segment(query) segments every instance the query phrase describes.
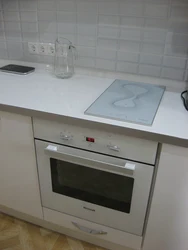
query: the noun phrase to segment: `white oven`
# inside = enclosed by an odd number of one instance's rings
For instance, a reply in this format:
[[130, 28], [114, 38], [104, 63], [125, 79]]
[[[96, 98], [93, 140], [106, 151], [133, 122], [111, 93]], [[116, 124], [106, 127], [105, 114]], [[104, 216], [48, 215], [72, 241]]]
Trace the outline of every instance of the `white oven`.
[[39, 177], [42, 202], [43, 207], [76, 217], [137, 235], [142, 236], [146, 214], [157, 153], [158, 143], [131, 137], [120, 134], [112, 133], [94, 128], [86, 128], [69, 124], [54, 122], [35, 118], [33, 122]]
[[[100, 224], [137, 235], [142, 235], [148, 203], [157, 149], [157, 144], [151, 143], [145, 140], [137, 139], [132, 139], [132, 144], [129, 137], [122, 136], [118, 138], [119, 144], [115, 146], [112, 134], [111, 136], [111, 143], [104, 147], [100, 147], [101, 141], [106, 143], [106, 136], [99, 140], [99, 135], [103, 131], [98, 131], [91, 133], [94, 137], [88, 139], [85, 135], [80, 133], [79, 128], [72, 130], [71, 126], [67, 125], [58, 124], [54, 127], [46, 122], [34, 122], [35, 141], [42, 202], [43, 207], [57, 211]], [[150, 154], [148, 158], [148, 163], [139, 162], [136, 156], [145, 154]], [[129, 153], [135, 155], [136, 160], [127, 160], [128, 157], [121, 157], [131, 150]], [[67, 126], [73, 132], [65, 135], [61, 127]], [[80, 144], [77, 140], [82, 137]], [[100, 151], [96, 152], [99, 147]], [[119, 137], [116, 134], [115, 138]]]

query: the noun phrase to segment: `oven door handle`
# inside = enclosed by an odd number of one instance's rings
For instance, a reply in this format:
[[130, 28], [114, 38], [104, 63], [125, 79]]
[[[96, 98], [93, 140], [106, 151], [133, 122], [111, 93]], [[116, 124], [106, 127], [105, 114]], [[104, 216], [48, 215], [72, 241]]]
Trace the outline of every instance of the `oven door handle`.
[[[127, 162], [126, 160], [120, 159], [115, 158], [94, 153], [90, 152], [85, 152], [87, 155], [87, 157], [84, 156], [82, 150], [71, 148], [70, 148], [63, 150], [64, 148], [65, 147], [61, 146], [48, 145], [45, 149], [45, 153], [49, 156], [65, 161], [92, 168], [97, 169], [108, 172], [115, 173], [122, 175], [129, 175], [133, 176], [134, 172], [136, 168], [136, 163]], [[115, 161], [119, 163], [120, 164], [114, 164]], [[64, 152], [67, 151], [69, 152]]]

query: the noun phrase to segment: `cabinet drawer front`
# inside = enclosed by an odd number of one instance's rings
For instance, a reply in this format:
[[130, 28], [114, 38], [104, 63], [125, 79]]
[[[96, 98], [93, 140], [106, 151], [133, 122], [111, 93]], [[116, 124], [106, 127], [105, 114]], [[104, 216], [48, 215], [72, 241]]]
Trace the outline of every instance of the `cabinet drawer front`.
[[116, 230], [108, 227], [77, 218], [69, 215], [58, 212], [46, 208], [42, 208], [44, 209], [44, 219], [47, 221], [52, 223], [63, 227], [69, 229], [86, 234], [88, 234], [92, 237], [93, 237], [104, 240], [120, 245], [135, 249], [140, 249], [141, 247], [142, 237], [123, 232], [123, 231]]

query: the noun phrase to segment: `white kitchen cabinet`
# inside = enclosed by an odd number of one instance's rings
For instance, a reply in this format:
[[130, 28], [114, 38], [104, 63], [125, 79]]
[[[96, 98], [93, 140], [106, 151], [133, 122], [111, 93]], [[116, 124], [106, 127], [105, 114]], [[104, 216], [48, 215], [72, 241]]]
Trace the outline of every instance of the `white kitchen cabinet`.
[[38, 218], [43, 218], [38, 179], [33, 134], [31, 118], [29, 117], [19, 115], [5, 112], [0, 112], [0, 204], [6, 207], [11, 208], [15, 210]]
[[188, 149], [169, 145], [163, 145], [162, 150], [156, 182], [148, 223], [146, 234], [143, 247], [143, 250], [188, 250]]

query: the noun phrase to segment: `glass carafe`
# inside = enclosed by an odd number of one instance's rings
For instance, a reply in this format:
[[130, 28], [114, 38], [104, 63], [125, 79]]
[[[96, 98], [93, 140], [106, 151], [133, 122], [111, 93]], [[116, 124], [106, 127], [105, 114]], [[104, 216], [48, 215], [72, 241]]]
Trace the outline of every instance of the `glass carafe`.
[[55, 60], [54, 71], [55, 75], [59, 78], [71, 78], [74, 73], [74, 58], [75, 60], [77, 56], [77, 52], [76, 49], [73, 45], [68, 39], [64, 38], [58, 38], [55, 43]]

